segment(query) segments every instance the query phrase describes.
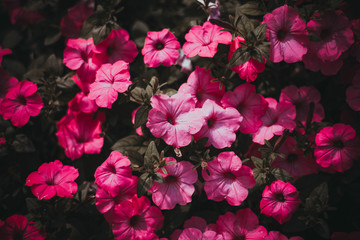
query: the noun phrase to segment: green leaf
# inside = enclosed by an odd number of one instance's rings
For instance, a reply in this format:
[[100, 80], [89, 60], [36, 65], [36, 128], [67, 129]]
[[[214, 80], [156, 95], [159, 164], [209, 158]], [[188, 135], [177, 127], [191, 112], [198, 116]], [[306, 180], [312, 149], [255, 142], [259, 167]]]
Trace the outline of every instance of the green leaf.
[[148, 119], [148, 115], [150, 110], [151, 110], [151, 106], [147, 104], [144, 104], [138, 109], [135, 115], [135, 119], [134, 126], [135, 129], [146, 123]]
[[250, 1], [237, 7], [237, 10], [244, 14], [248, 16], [254, 16], [254, 17], [263, 15], [264, 13], [260, 6], [258, 2], [252, 1]]
[[330, 239], [330, 230], [328, 225], [324, 219], [318, 219], [318, 222], [313, 226], [313, 230], [321, 237], [324, 239]]
[[117, 141], [111, 148], [113, 150], [118, 151], [124, 154], [127, 150], [137, 151], [141, 154], [145, 153], [147, 146], [145, 145], [144, 144], [145, 139], [142, 137], [138, 135], [130, 135], [128, 136], [123, 138]]
[[165, 179], [163, 177], [160, 173], [156, 172], [157, 173], [153, 174], [153, 177], [154, 181], [161, 183], [165, 183]]
[[278, 168], [274, 168], [270, 170], [272, 171], [271, 172], [276, 179], [279, 180], [286, 182], [287, 182], [293, 179], [291, 175], [283, 169]]
[[147, 96], [145, 89], [140, 87], [135, 87], [130, 93], [130, 101], [143, 105], [147, 100], [151, 99]]
[[140, 167], [144, 165], [144, 159], [143, 157], [139, 152], [131, 150], [126, 150], [128, 151], [125, 151], [124, 155], [128, 157], [131, 162], [132, 166], [136, 167]]
[[212, 24], [217, 25], [224, 28], [225, 29], [229, 30], [233, 32], [237, 30], [233, 27], [233, 25], [228, 22], [218, 19], [211, 19], [209, 20]]
[[234, 24], [239, 32], [245, 37], [252, 31], [253, 31], [254, 27], [253, 23], [244, 15], [240, 15], [237, 19], [235, 16], [235, 22]]
[[154, 168], [154, 163], [159, 161], [159, 154], [154, 141], [151, 141], [145, 153], [144, 160], [144, 165], [146, 169], [150, 169], [153, 170]]
[[254, 168], [253, 171], [253, 175], [255, 179], [257, 185], [261, 185], [266, 184], [267, 176], [266, 172], [262, 169], [258, 168]]
[[35, 152], [35, 148], [32, 141], [24, 134], [18, 134], [15, 136], [15, 140], [11, 144], [15, 151], [18, 152], [26, 153], [27, 152]]
[[255, 36], [258, 41], [264, 41], [266, 36], [266, 33], [267, 25], [268, 24], [264, 23], [255, 28], [252, 32]]
[[314, 204], [318, 203], [321, 204], [322, 207], [326, 207], [328, 203], [328, 196], [329, 198], [328, 191], [328, 186], [326, 182], [323, 182], [313, 190], [307, 199], [309, 199], [309, 204]]
[[139, 198], [144, 195], [145, 195], [148, 190], [149, 189], [151, 188], [154, 182], [154, 180], [151, 174], [147, 173], [144, 173], [139, 177], [137, 185], [137, 195]]
[[259, 52], [257, 53], [259, 54], [265, 58], [268, 59], [270, 58], [270, 43], [268, 42], [263, 42], [255, 47], [255, 51]]
[[251, 160], [257, 168], [261, 168], [259, 169], [263, 168], [263, 164], [264, 160], [256, 157], [255, 156], [251, 156]]
[[235, 51], [231, 58], [229, 63], [229, 67], [230, 69], [236, 66], [246, 63], [250, 58], [251, 57], [250, 52], [249, 52], [247, 47], [245, 46], [244, 46], [235, 50]]

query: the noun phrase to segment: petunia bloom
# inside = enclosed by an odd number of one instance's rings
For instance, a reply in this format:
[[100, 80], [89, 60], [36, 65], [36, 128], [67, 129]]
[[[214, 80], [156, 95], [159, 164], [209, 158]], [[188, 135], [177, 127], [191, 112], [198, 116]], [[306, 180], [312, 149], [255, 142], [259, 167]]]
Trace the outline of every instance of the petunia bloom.
[[27, 218], [25, 216], [19, 215], [12, 215], [6, 219], [3, 226], [0, 225], [0, 231], [1, 239], [4, 240], [13, 240], [17, 239], [32, 240], [43, 240], [47, 237], [46, 236], [45, 232], [38, 229], [36, 227], [34, 222], [29, 222]]
[[291, 219], [292, 215], [298, 208], [301, 202], [299, 198], [299, 195], [296, 188], [292, 185], [279, 180], [272, 182], [270, 186], [266, 186], [262, 194], [262, 198], [260, 204], [261, 213], [267, 216], [271, 216], [281, 224], [285, 223]]
[[196, 141], [204, 137], [208, 137], [207, 147], [211, 144], [216, 148], [221, 149], [221, 148], [230, 147], [236, 138], [236, 132], [239, 128], [241, 122], [243, 118], [235, 108], [231, 107], [225, 108], [225, 109], [212, 100], [207, 99], [204, 103], [201, 109], [200, 114], [204, 117], [205, 121], [202, 127], [198, 133], [194, 134], [194, 138]]
[[185, 229], [184, 229], [180, 235], [179, 234], [178, 240], [195, 240], [193, 239], [202, 240], [222, 240], [224, 239], [222, 235], [217, 233], [217, 232], [210, 230], [203, 232], [200, 230], [196, 228], [187, 228]]
[[180, 44], [175, 36], [167, 29], [164, 29], [160, 31], [151, 31], [147, 33], [147, 37], [145, 39], [145, 43], [143, 48], [141, 52], [144, 56], [144, 63], [150, 67], [157, 67], [161, 64], [168, 67], [174, 64], [178, 58], [179, 54], [178, 49], [180, 48]]
[[[249, 82], [255, 81], [257, 77], [257, 73], [264, 71], [265, 67], [266, 60], [263, 56], [262, 58], [262, 62], [260, 62], [252, 58], [249, 59], [246, 63], [236, 66], [231, 69], [232, 70], [238, 74], [240, 78]], [[245, 39], [244, 39], [238, 35], [232, 42], [230, 46], [230, 52], [229, 50], [228, 60], [230, 61], [231, 58], [234, 53], [238, 48], [242, 47], [241, 43], [245, 43]]]
[[[187, 220], [186, 220], [183, 226], [184, 229], [196, 229], [198, 230], [202, 233], [208, 232], [210, 233], [205, 234], [204, 237], [211, 235], [211, 236], [215, 235], [211, 233], [211, 232], [215, 232], [216, 233], [216, 226], [215, 224], [211, 224], [207, 225], [206, 221], [202, 218], [200, 217], [194, 216]], [[178, 240], [183, 231], [182, 229], [176, 229], [171, 235], [169, 239], [172, 240]], [[190, 231], [190, 237], [192, 233], [198, 234], [197, 231]], [[222, 240], [222, 235], [218, 235], [216, 234], [215, 237], [218, 237]], [[188, 236], [188, 235], [189, 234], [185, 235]]]
[[210, 174], [209, 176], [203, 168], [202, 175], [205, 181], [204, 189], [207, 195], [208, 199], [216, 201], [221, 201], [225, 199], [230, 205], [235, 206], [239, 206], [247, 198], [248, 194], [248, 189], [253, 187], [256, 183], [252, 171], [248, 166], [243, 166], [241, 161], [239, 157], [233, 152], [221, 152], [218, 157], [211, 161], [207, 163], [207, 168]]
[[130, 200], [122, 202], [122, 203], [115, 207], [112, 222], [113, 233], [116, 240], [153, 240], [156, 236], [153, 231], [160, 229], [162, 227], [164, 218], [160, 210], [156, 206], [151, 206], [148, 198], [144, 196], [137, 198], [137, 196], [133, 196]]
[[155, 95], [151, 98], [151, 106], [154, 108], [150, 110], [147, 124], [146, 125], [154, 136], [158, 138], [162, 137], [167, 144], [178, 148], [180, 147], [187, 146], [191, 141], [191, 134], [197, 133], [200, 129], [204, 121], [201, 115], [195, 113], [195, 101], [189, 94], [185, 95], [177, 93], [171, 97], [161, 94]]
[[58, 159], [53, 162], [47, 163], [42, 164], [37, 171], [33, 172], [27, 177], [25, 185], [30, 186], [33, 193], [39, 200], [44, 199], [50, 199], [56, 195], [60, 197], [72, 198], [78, 189], [77, 185], [74, 181], [79, 175], [78, 170], [71, 166], [63, 165]]
[[132, 83], [130, 80], [129, 65], [127, 62], [120, 60], [112, 64], [103, 64], [97, 72], [96, 75], [95, 82], [90, 85], [89, 99], [95, 100], [96, 104], [101, 107], [111, 108], [113, 103], [115, 102], [118, 96], [118, 93], [124, 93]]
[[[43, 106], [44, 105], [40, 96], [36, 93], [37, 89], [36, 84], [26, 80], [20, 82], [15, 86], [9, 89], [5, 97], [1, 102], [1, 113], [4, 119], [10, 119], [13, 125], [19, 127], [24, 126], [29, 120], [31, 116], [37, 116], [40, 112]], [[15, 80], [10, 78], [9, 80], [13, 82], [8, 84], [15, 83]]]
[[222, 235], [225, 239], [244, 239], [259, 240], [263, 240], [266, 235], [267, 237], [267, 231], [264, 227], [260, 225], [256, 214], [252, 212], [249, 208], [244, 208], [246, 209], [241, 209], [237, 211], [236, 215], [230, 212], [228, 212], [223, 215], [219, 216], [219, 217], [216, 223], [216, 229], [218, 233]]
[[[6, 71], [4, 69], [0, 68], [0, 105], [1, 107], [1, 102], [4, 100], [6, 95], [11, 88], [16, 86], [18, 84], [18, 80], [14, 77], [10, 77], [10, 74]], [[2, 109], [0, 106], [0, 115], [2, 115]]]
[[270, 60], [274, 62], [279, 62], [283, 60], [288, 63], [292, 63], [296, 62], [301, 61], [303, 56], [307, 51], [307, 45], [309, 40], [307, 36], [306, 25], [305, 21], [300, 18], [298, 12], [293, 8], [285, 4], [285, 5], [275, 9], [272, 13], [267, 13], [264, 17], [264, 22], [267, 23], [267, 33], [271, 44], [270, 47]]
[[354, 129], [349, 125], [340, 123], [332, 126], [326, 127], [324, 128], [316, 135], [315, 140], [316, 147], [314, 153], [317, 163], [321, 166], [326, 168], [331, 167], [339, 172], [343, 172], [351, 168], [353, 164], [353, 160], [360, 156], [360, 148], [359, 150], [360, 139], [356, 137], [356, 133]]
[[219, 43], [226, 44], [230, 44], [232, 39], [231, 33], [226, 31], [219, 31], [223, 29], [223, 28], [213, 24], [207, 21], [201, 26], [193, 26], [185, 36], [186, 41], [183, 46], [183, 50], [185, 54], [188, 58], [198, 55], [202, 57], [206, 57], [213, 58], [217, 51], [217, 47]]
[[154, 182], [154, 184], [149, 190], [149, 192], [153, 192], [152, 197], [153, 202], [163, 210], [173, 209], [176, 204], [184, 205], [192, 201], [192, 196], [195, 190], [193, 184], [197, 181], [198, 177], [197, 172], [192, 168], [194, 167], [190, 162], [186, 161], [177, 162], [174, 158], [170, 157], [166, 157], [166, 162], [176, 162], [163, 166], [166, 171], [166, 175], [160, 168], [158, 171], [163, 177], [165, 181], [165, 183]]
[[93, 13], [93, 9], [88, 6], [84, 4], [76, 4], [76, 5], [68, 9], [68, 13], [62, 19], [60, 25], [60, 30], [63, 36], [67, 38], [78, 38], [80, 34], [82, 26], [85, 20]]
[[261, 119], [265, 114], [268, 104], [262, 95], [256, 93], [255, 86], [248, 83], [245, 83], [235, 88], [234, 91], [230, 91], [226, 92], [221, 101], [222, 107], [233, 107], [237, 109], [243, 118], [240, 125], [240, 132], [246, 134], [255, 133], [259, 128], [263, 124]]
[[263, 239], [266, 240], [303, 240], [303, 238], [301, 237], [296, 236], [294, 237], [289, 238], [289, 239], [284, 235], [277, 231], [272, 231], [268, 233], [270, 234]]
[[351, 108], [355, 111], [360, 111], [360, 71], [358, 71], [356, 75], [354, 77], [352, 81], [352, 85], [346, 89], [346, 101]]
[[2, 61], [4, 55], [8, 55], [12, 53], [12, 50], [10, 49], [2, 49], [1, 45], [0, 48], [0, 63], [1, 65]]

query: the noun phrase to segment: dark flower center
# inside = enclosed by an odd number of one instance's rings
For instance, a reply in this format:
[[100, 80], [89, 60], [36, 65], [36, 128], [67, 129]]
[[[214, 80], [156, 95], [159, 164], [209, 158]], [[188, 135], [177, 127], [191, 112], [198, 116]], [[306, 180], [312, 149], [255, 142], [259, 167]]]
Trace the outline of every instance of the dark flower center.
[[245, 104], [241, 103], [237, 106], [237, 110], [239, 111], [240, 114], [245, 108]]
[[131, 217], [130, 220], [130, 226], [134, 227], [139, 222], [141, 217], [139, 215], [135, 215]]
[[13, 234], [13, 240], [23, 240], [24, 238], [23, 237], [23, 233], [19, 231], [14, 231]]
[[236, 178], [236, 176], [231, 172], [226, 172], [225, 174], [224, 172], [224, 177], [228, 179], [232, 179], [232, 180]]
[[277, 123], [278, 121], [278, 117], [276, 116], [272, 118], [269, 122], [270, 123], [264, 124], [264, 125], [268, 127], [273, 125]]
[[331, 34], [331, 33], [330, 29], [322, 29], [320, 34], [320, 38], [323, 40], [325, 40], [329, 38], [330, 38]]
[[297, 160], [298, 156], [297, 155], [293, 153], [294, 154], [289, 154], [287, 158], [288, 163], [289, 162], [293, 162]]
[[20, 96], [17, 96], [16, 100], [19, 104], [24, 105], [26, 105], [26, 101], [27, 102], [25, 97], [22, 95], [18, 95]]
[[108, 56], [111, 56], [114, 51], [114, 48], [110, 46], [108, 48], [107, 46], [106, 52]]
[[207, 120], [207, 124], [209, 128], [212, 128], [213, 127], [215, 123], [215, 119], [211, 118]]
[[81, 52], [81, 58], [82, 58], [84, 62], [88, 62], [88, 56], [86, 52]]
[[246, 237], [242, 234], [240, 235], [234, 236], [233, 239], [236, 240], [246, 240]]
[[172, 125], [174, 125], [175, 122], [173, 117], [170, 115], [168, 116], [167, 117], [167, 122], [168, 122]]
[[284, 198], [283, 194], [279, 193], [275, 195], [275, 199], [280, 202], [285, 202], [285, 198]]
[[48, 179], [44, 182], [48, 185], [51, 186], [56, 185], [53, 180], [54, 179]]
[[177, 179], [177, 177], [172, 175], [168, 175], [167, 177], [166, 175], [165, 182], [168, 183], [172, 183], [177, 182], [178, 177]]
[[284, 40], [285, 36], [287, 35], [287, 31], [283, 29], [279, 30], [277, 33], [277, 37], [280, 41]]
[[340, 140], [335, 140], [333, 143], [335, 148], [340, 149], [344, 148], [344, 143]]
[[115, 175], [116, 171], [116, 167], [114, 165], [110, 165], [109, 168], [110, 172], [114, 173]]
[[164, 48], [164, 44], [161, 42], [157, 42], [155, 45], [155, 49], [160, 50]]

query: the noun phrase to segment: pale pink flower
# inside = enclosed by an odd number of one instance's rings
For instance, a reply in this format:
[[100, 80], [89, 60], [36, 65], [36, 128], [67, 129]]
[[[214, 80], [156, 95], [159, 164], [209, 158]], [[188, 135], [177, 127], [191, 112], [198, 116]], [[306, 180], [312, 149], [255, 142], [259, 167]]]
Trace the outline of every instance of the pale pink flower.
[[154, 108], [149, 111], [148, 121], [146, 125], [154, 136], [158, 138], [162, 137], [167, 144], [179, 148], [188, 145], [191, 141], [191, 135], [199, 131], [204, 121], [201, 115], [195, 111], [195, 101], [190, 95], [176, 94], [171, 97], [162, 94], [160, 95], [154, 95], [151, 99], [151, 106]]
[[111, 108], [113, 103], [115, 102], [118, 96], [118, 93], [124, 93], [132, 83], [130, 79], [129, 64], [124, 61], [120, 60], [112, 64], [103, 64], [97, 72], [96, 75], [95, 82], [90, 85], [89, 99], [95, 100], [96, 104], [101, 107]]
[[94, 57], [98, 62], [106, 63], [110, 63], [112, 64], [120, 60], [130, 63], [134, 61], [138, 53], [136, 45], [133, 41], [129, 40], [129, 36], [128, 32], [124, 29], [118, 30], [112, 30], [105, 40], [96, 45], [94, 52], [96, 53]]
[[334, 232], [331, 236], [331, 240], [356, 240], [360, 239], [360, 233], [359, 231], [356, 231], [348, 233], [342, 232]]
[[321, 60], [326, 61], [334, 61], [340, 57], [342, 53], [349, 49], [354, 42], [353, 32], [350, 27], [350, 23], [347, 17], [343, 15], [342, 11], [327, 11], [322, 15], [320, 19], [316, 20], [311, 20], [307, 23], [307, 27], [310, 32], [316, 35], [321, 41], [311, 42], [310, 43], [317, 51], [317, 55]]
[[51, 199], [56, 195], [60, 197], [72, 198], [76, 192], [78, 188], [77, 183], [76, 185], [75, 180], [79, 175], [78, 170], [71, 166], [63, 165], [58, 159], [53, 162], [47, 163], [42, 164], [37, 171], [33, 172], [27, 177], [25, 185], [30, 186], [33, 193], [39, 200], [44, 199]]
[[343, 172], [351, 168], [353, 164], [353, 160], [360, 156], [360, 139], [356, 137], [356, 133], [354, 129], [349, 125], [339, 123], [332, 126], [326, 127], [324, 128], [316, 135], [315, 142], [316, 145], [314, 153], [317, 163], [321, 166], [326, 168], [332, 166], [337, 172]]
[[217, 47], [219, 43], [226, 44], [230, 44], [232, 39], [231, 33], [226, 31], [219, 31], [224, 28], [222, 28], [217, 25], [214, 25], [207, 21], [201, 26], [193, 26], [185, 36], [186, 41], [183, 46], [183, 50], [185, 54], [188, 58], [198, 55], [202, 57], [206, 57], [213, 58], [217, 51]]
[[179, 56], [176, 61], [175, 64], [180, 66], [181, 67], [181, 71], [185, 73], [188, 73], [192, 71], [193, 67], [192, 68], [192, 63], [190, 59], [186, 57], [182, 49], [180, 49], [179, 52]]
[[130, 165], [131, 163], [127, 156], [123, 156], [120, 152], [112, 151], [108, 158], [97, 168], [94, 175], [95, 179], [95, 184], [96, 184], [108, 192], [113, 196], [117, 195], [119, 191], [119, 186], [130, 185], [132, 181], [131, 176], [131, 170]]
[[8, 217], [5, 222], [3, 226], [0, 226], [0, 231], [1, 239], [4, 240], [13, 240], [17, 239], [32, 240], [44, 240], [46, 237], [46, 233], [37, 229], [34, 222], [30, 222], [25, 216], [19, 215], [13, 215], [9, 217]]
[[318, 169], [317, 165], [311, 154], [307, 156], [304, 155], [304, 150], [297, 148], [297, 143], [295, 138], [288, 136], [279, 149], [279, 152], [284, 155], [284, 158], [278, 157], [273, 161], [271, 166], [275, 168], [281, 168], [287, 171], [295, 180], [302, 176], [310, 174], [317, 173]]
[[[262, 58], [263, 62], [260, 62], [252, 58], [249, 59], [246, 63], [236, 66], [231, 69], [232, 70], [238, 74], [240, 78], [249, 82], [255, 81], [257, 77], [257, 73], [264, 71], [265, 67], [266, 60], [263, 56]], [[240, 43], [245, 43], [245, 39], [239, 36], [237, 36], [232, 42], [230, 46], [230, 49], [229, 53], [228, 58], [229, 62], [232, 56], [235, 51], [236, 50], [242, 46]]]
[[[31, 116], [37, 116], [40, 112], [43, 106], [44, 105], [40, 96], [36, 93], [37, 89], [36, 84], [26, 80], [17, 83], [17, 85], [9, 89], [4, 98], [1, 102], [0, 109], [1, 107], [1, 113], [4, 119], [10, 119], [14, 126], [21, 127], [25, 125], [29, 120]], [[11, 85], [15, 83], [15, 79], [10, 78], [9, 80]]]
[[288, 102], [280, 102], [278, 103], [275, 99], [271, 98], [264, 99], [269, 103], [268, 108], [265, 114], [261, 119], [263, 123], [256, 133], [253, 134], [253, 141], [262, 145], [266, 142], [263, 140], [269, 140], [275, 135], [281, 135], [285, 129], [289, 129], [290, 131], [294, 130], [296, 126], [295, 119], [296, 115], [296, 111], [295, 107], [292, 103]]
[[352, 81], [352, 85], [346, 89], [346, 101], [349, 105], [354, 111], [360, 111], [360, 71], [358, 71], [356, 75], [354, 77]]
[[150, 67], [157, 67], [161, 64], [168, 67], [174, 64], [178, 58], [179, 54], [178, 49], [180, 48], [180, 44], [174, 34], [167, 29], [164, 29], [160, 31], [151, 31], [147, 33], [147, 37], [145, 39], [145, 43], [143, 48], [141, 52], [144, 56], [144, 63]]
[[213, 160], [207, 163], [210, 176], [203, 168], [202, 175], [205, 181], [204, 189], [206, 193], [208, 198], [215, 201], [219, 201], [226, 200], [230, 205], [235, 206], [239, 206], [247, 198], [248, 194], [248, 189], [253, 187], [256, 183], [252, 171], [248, 166], [242, 166], [242, 162], [240, 158], [233, 152], [222, 152]]
[[297, 237], [299, 236], [292, 237], [288, 239], [286, 236], [277, 231], [272, 231], [268, 233], [270, 234], [263, 239], [266, 240], [305, 240], [301, 237]]
[[236, 132], [239, 128], [241, 122], [243, 118], [235, 108], [231, 107], [223, 108], [212, 100], [206, 100], [203, 105], [199, 112], [203, 117], [205, 121], [202, 127], [198, 133], [194, 134], [194, 138], [196, 141], [204, 137], [208, 137], [207, 147], [211, 144], [216, 148], [220, 149], [221, 148], [230, 147], [236, 138]]
[[6, 55], [12, 54], [12, 50], [10, 49], [2, 49], [1, 45], [0, 47], [0, 65], [2, 62], [3, 56]]
[[206, 99], [211, 99], [220, 104], [220, 101], [223, 96], [225, 92], [225, 87], [220, 88], [220, 81], [212, 81], [216, 79], [211, 75], [211, 71], [204, 68], [196, 66], [194, 71], [188, 76], [187, 82], [181, 85], [178, 91], [180, 93], [186, 94], [190, 94], [194, 99], [196, 103], [196, 107], [201, 107], [203, 103], [204, 103]]
[[80, 34], [82, 26], [85, 20], [93, 13], [93, 9], [88, 6], [84, 4], [76, 4], [76, 5], [68, 9], [68, 13], [62, 19], [60, 25], [60, 30], [63, 36], [67, 38], [78, 38]]
[[260, 204], [261, 213], [267, 216], [271, 216], [272, 217], [281, 224], [285, 223], [291, 219], [292, 215], [298, 208], [301, 202], [299, 198], [299, 195], [296, 188], [292, 185], [279, 180], [272, 182], [270, 186], [266, 186], [262, 194], [262, 198]]
[[71, 111], [59, 121], [57, 125], [58, 130], [56, 134], [60, 144], [65, 150], [66, 156], [73, 160], [80, 158], [84, 153], [89, 154], [101, 153], [100, 152], [104, 142], [104, 138], [100, 136], [101, 131], [101, 122], [104, 118], [104, 114], [98, 113], [95, 119], [93, 119], [94, 115], [93, 113], [87, 114], [79, 112], [71, 112]]
[[314, 110], [313, 115], [312, 122], [321, 122], [324, 118], [324, 109], [320, 103], [321, 97], [320, 93], [315, 87], [309, 86], [305, 86], [298, 88], [294, 85], [291, 85], [286, 87], [281, 90], [281, 94], [279, 100], [279, 102], [287, 101], [292, 103], [296, 108], [296, 120], [300, 121], [304, 125], [306, 124], [306, 120], [309, 113], [310, 106], [309, 106], [311, 102], [314, 103]]
[[198, 177], [197, 172], [192, 168], [194, 167], [190, 162], [186, 161], [177, 162], [173, 157], [167, 157], [165, 162], [176, 162], [162, 167], [166, 170], [166, 174], [160, 169], [157, 171], [162, 175], [165, 180], [165, 183], [154, 182], [154, 184], [149, 190], [149, 192], [153, 192], [152, 197], [153, 202], [163, 210], [173, 209], [176, 204], [185, 205], [192, 201], [192, 196], [195, 190], [193, 184], [197, 181]]
[[261, 119], [265, 114], [268, 104], [262, 95], [256, 93], [255, 86], [248, 83], [246, 83], [239, 86], [232, 92], [230, 91], [226, 92], [221, 101], [222, 107], [233, 107], [237, 109], [243, 118], [240, 125], [240, 132], [247, 134], [256, 132], [262, 124], [262, 120]]
[[275, 9], [272, 13], [267, 13], [264, 17], [263, 22], [267, 23], [267, 33], [271, 44], [270, 47], [271, 54], [270, 55], [270, 60], [274, 62], [279, 62], [283, 60], [288, 63], [292, 63], [296, 62], [301, 61], [303, 56], [307, 51], [307, 46], [308, 40], [305, 21], [300, 18], [298, 12], [293, 8], [285, 4], [285, 5]]
[[219, 216], [219, 217], [216, 223], [217, 231], [218, 233], [223, 235], [223, 238], [227, 240], [244, 239], [259, 240], [263, 240], [266, 235], [267, 237], [267, 231], [264, 227], [260, 225], [257, 216], [248, 208], [244, 208], [246, 209], [241, 209], [237, 211], [236, 215], [230, 212], [228, 212], [223, 215]]

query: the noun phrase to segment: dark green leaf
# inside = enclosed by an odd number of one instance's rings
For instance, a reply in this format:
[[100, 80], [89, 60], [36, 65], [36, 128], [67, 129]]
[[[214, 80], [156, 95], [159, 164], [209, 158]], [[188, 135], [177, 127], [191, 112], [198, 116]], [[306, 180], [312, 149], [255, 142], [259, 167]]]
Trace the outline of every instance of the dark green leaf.
[[70, 77], [66, 76], [62, 77], [57, 77], [56, 79], [56, 83], [59, 88], [64, 89], [69, 89], [73, 88], [76, 84]]
[[145, 145], [144, 144], [145, 139], [142, 137], [138, 135], [130, 135], [128, 136], [123, 138], [117, 141], [111, 148], [113, 150], [118, 151], [124, 154], [127, 150], [137, 151], [141, 154], [145, 153], [147, 146]]
[[48, 36], [45, 37], [44, 42], [44, 46], [48, 46], [53, 44], [57, 42], [61, 37], [61, 32], [58, 31], [58, 32], [53, 33], [48, 35]]
[[151, 188], [154, 182], [154, 179], [153, 179], [151, 174], [147, 173], [144, 173], [139, 177], [137, 185], [137, 195], [139, 198], [144, 195], [145, 195], [148, 190], [149, 189]]
[[134, 125], [135, 129], [146, 123], [148, 119], [148, 115], [151, 108], [151, 106], [146, 104], [142, 105], [137, 111], [135, 115], [135, 121]]
[[63, 70], [63, 64], [61, 59], [56, 57], [54, 54], [51, 54], [47, 59], [44, 66], [46, 71], [47, 72], [57, 76], [62, 74]]
[[313, 230], [320, 236], [324, 239], [330, 239], [330, 230], [328, 225], [324, 219], [318, 219], [318, 222], [313, 226]]
[[257, 185], [261, 185], [266, 184], [267, 175], [265, 171], [262, 169], [258, 168], [254, 168], [253, 171], [253, 175], [255, 179]]
[[235, 31], [236, 30], [233, 26], [233, 25], [228, 22], [218, 19], [210, 19], [209, 21], [213, 24], [222, 27], [231, 31]]
[[287, 172], [283, 169], [277, 168], [273, 168], [271, 171], [271, 172], [276, 179], [279, 180], [286, 182], [290, 181], [291, 179], [292, 181], [292, 176]]
[[263, 164], [264, 160], [256, 157], [255, 156], [251, 156], [251, 159], [254, 164], [256, 167], [261, 169], [262, 167], [263, 169]]
[[270, 43], [268, 42], [262, 42], [262, 43], [258, 45], [255, 47], [255, 51], [256, 51], [262, 56], [267, 59], [271, 58], [270, 57]]
[[328, 186], [326, 182], [323, 182], [323, 183], [316, 187], [311, 193], [308, 198], [314, 202], [315, 201], [321, 203], [321, 205], [325, 207], [327, 205], [328, 201]]
[[128, 157], [131, 162], [132, 166], [136, 167], [140, 167], [144, 165], [144, 161], [143, 157], [139, 152], [131, 150], [126, 150], [128, 151], [125, 151], [124, 155]]
[[156, 172], [153, 176], [154, 181], [161, 183], [165, 183], [165, 179], [163, 177], [160, 173]]
[[238, 11], [239, 11], [243, 14], [247, 15], [248, 16], [260, 16], [264, 14], [264, 13], [260, 6], [258, 2], [252, 1], [250, 1], [237, 7]]
[[34, 152], [35, 150], [35, 148], [31, 140], [24, 134], [17, 134], [14, 141], [12, 142], [12, 146], [16, 152]]
[[148, 33], [150, 30], [146, 23], [138, 20], [138, 21], [135, 22], [132, 27], [132, 38], [133, 36], [134, 41], [139, 48], [141, 48], [144, 46], [144, 42], [147, 35], [147, 31]]
[[146, 169], [154, 170], [154, 163], [155, 163], [159, 161], [159, 154], [154, 141], [151, 141], [145, 153], [144, 160], [144, 165]]
[[236, 66], [246, 63], [250, 58], [251, 57], [247, 47], [245, 46], [244, 46], [235, 50], [235, 51], [231, 58], [229, 63], [229, 67], [230, 69]]
[[264, 41], [266, 36], [266, 33], [267, 25], [268, 24], [264, 23], [255, 28], [252, 32], [255, 36], [258, 41]]
[[34, 213], [38, 212], [38, 211], [42, 206], [41, 207], [41, 203], [38, 199], [34, 198], [27, 198], [25, 199], [26, 203], [26, 206], [28, 211], [31, 212], [36, 212]]
[[235, 20], [234, 25], [238, 31], [242, 34], [242, 36], [246, 37], [252, 30], [253, 32], [254, 27], [253, 23], [244, 15], [240, 15], [237, 17], [235, 17]]

